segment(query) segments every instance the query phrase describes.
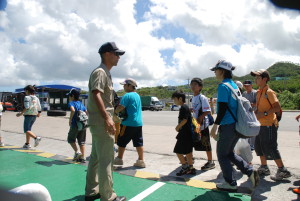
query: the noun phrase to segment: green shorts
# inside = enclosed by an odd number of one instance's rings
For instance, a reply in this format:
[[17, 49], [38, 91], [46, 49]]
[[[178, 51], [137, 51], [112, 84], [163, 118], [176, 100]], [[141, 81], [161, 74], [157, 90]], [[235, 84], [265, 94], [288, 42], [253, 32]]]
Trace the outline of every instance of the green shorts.
[[68, 143], [75, 143], [77, 138], [77, 141], [79, 145], [84, 145], [86, 140], [86, 129], [84, 129], [80, 131], [78, 131], [77, 127], [75, 127], [71, 126], [68, 134]]

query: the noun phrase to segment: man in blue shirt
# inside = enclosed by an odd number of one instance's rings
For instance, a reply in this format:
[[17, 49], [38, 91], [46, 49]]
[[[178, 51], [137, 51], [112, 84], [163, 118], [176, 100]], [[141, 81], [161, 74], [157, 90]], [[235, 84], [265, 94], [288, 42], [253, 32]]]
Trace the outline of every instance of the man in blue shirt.
[[142, 117], [142, 108], [140, 96], [135, 92], [137, 85], [136, 80], [129, 78], [123, 82], [119, 84], [122, 84], [126, 93], [122, 98], [120, 105], [116, 108], [115, 112], [118, 113], [125, 109], [127, 114], [126, 118], [122, 120], [120, 131], [117, 141], [117, 145], [119, 146], [118, 151], [118, 155], [115, 159], [114, 164], [117, 165], [123, 165], [123, 157], [125, 150], [127, 144], [132, 140], [133, 144], [137, 151], [138, 155], [138, 159], [134, 165], [135, 166], [145, 168], [145, 165], [143, 157], [143, 147], [142, 124], [143, 126]]

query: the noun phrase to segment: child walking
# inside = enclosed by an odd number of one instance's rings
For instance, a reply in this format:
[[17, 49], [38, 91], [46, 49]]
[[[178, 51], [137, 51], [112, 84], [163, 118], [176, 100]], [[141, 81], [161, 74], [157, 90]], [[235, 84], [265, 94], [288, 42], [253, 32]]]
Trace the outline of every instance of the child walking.
[[[86, 133], [86, 129], [78, 130], [77, 124], [76, 121], [77, 114], [79, 110], [86, 112], [87, 112], [86, 108], [85, 107], [82, 103], [83, 102], [79, 101], [80, 92], [75, 89], [71, 89], [69, 93], [66, 94], [69, 96], [69, 103], [68, 105], [70, 109], [71, 113], [70, 112], [69, 125], [70, 127], [68, 135], [68, 142], [71, 146], [75, 152], [73, 160], [79, 162], [84, 163], [86, 162], [85, 157], [85, 149]], [[79, 146], [80, 152], [76, 144], [76, 139]]]
[[177, 141], [173, 152], [176, 153], [179, 160], [182, 165], [181, 170], [175, 175], [180, 176], [186, 174], [196, 174], [196, 170], [193, 166], [193, 156], [192, 152], [193, 148], [193, 143], [191, 130], [190, 125], [191, 127], [191, 114], [188, 107], [185, 103], [185, 94], [181, 91], [177, 91], [172, 94], [172, 98], [174, 101], [175, 105], [181, 106], [179, 113], [178, 120], [178, 124], [175, 129], [178, 133], [176, 137]]
[[41, 113], [41, 107], [39, 99], [35, 96], [35, 90], [34, 86], [30, 85], [29, 85], [24, 88], [24, 90], [26, 95], [24, 99], [24, 109], [15, 116], [19, 117], [23, 115], [24, 115], [24, 132], [26, 135], [26, 141], [23, 147], [23, 148], [27, 149], [31, 148], [30, 142], [30, 138], [34, 138], [34, 147], [38, 146], [42, 138], [38, 136], [35, 135], [31, 130], [33, 125], [36, 120], [36, 117], [40, 117]]
[[196, 77], [191, 80], [190, 85], [192, 91], [194, 96], [193, 95], [192, 102], [192, 107], [193, 117], [200, 123], [201, 127], [201, 141], [194, 143], [194, 147], [196, 151], [205, 151], [207, 156], [207, 163], [204, 164], [200, 169], [205, 171], [208, 170], [215, 168], [215, 164], [213, 160], [212, 159], [212, 151], [209, 133], [209, 121], [207, 115], [212, 112], [207, 97], [201, 94], [201, 91], [203, 87], [203, 83], [202, 79]]

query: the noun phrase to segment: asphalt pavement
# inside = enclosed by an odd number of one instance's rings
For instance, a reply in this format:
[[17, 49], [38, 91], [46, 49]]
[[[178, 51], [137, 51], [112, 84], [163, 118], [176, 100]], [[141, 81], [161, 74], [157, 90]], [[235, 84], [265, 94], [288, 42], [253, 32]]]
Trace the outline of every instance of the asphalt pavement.
[[[144, 124], [143, 128], [146, 168], [139, 170], [145, 172], [168, 176], [175, 176], [180, 167], [179, 161], [173, 151], [176, 140], [175, 138], [176, 134], [175, 128], [177, 121], [178, 111], [162, 111], [156, 112], [148, 111], [144, 111], [143, 116]], [[285, 165], [292, 173], [292, 178], [281, 182], [272, 181], [269, 177], [262, 178], [259, 186], [252, 192], [252, 200], [300, 200], [290, 189], [296, 186], [300, 186], [300, 178], [299, 157], [300, 153], [299, 140], [299, 123], [295, 120], [295, 116], [300, 112], [283, 112], [283, 118], [280, 123], [278, 139], [279, 148]], [[74, 153], [67, 142], [68, 124], [68, 117], [48, 117], [45, 112], [37, 120], [33, 127], [33, 132], [42, 137], [40, 145], [36, 148], [45, 152], [62, 155], [68, 157], [72, 157]], [[22, 147], [25, 141], [25, 136], [23, 133], [23, 117], [16, 118], [16, 112], [3, 112], [2, 123], [2, 138], [6, 144]], [[205, 172], [200, 170], [201, 166], [206, 163], [206, 154], [203, 152], [194, 152], [195, 160], [195, 167], [198, 173], [194, 176], [186, 176], [185, 178], [200, 181], [218, 183], [223, 181], [221, 172], [215, 152], [216, 142], [212, 139], [213, 155], [213, 159], [216, 160], [216, 168]], [[137, 157], [134, 147], [130, 142], [124, 156], [124, 164], [122, 168], [116, 171], [130, 170]], [[251, 189], [251, 185], [247, 177], [242, 175], [237, 169], [235, 173], [239, 185]], [[88, 130], [87, 137], [86, 155], [88, 156], [91, 150], [91, 136]], [[269, 160], [269, 166], [271, 170], [271, 174], [275, 174], [277, 170], [275, 163]], [[253, 163], [255, 168], [258, 168], [260, 162], [258, 157], [253, 152]]]

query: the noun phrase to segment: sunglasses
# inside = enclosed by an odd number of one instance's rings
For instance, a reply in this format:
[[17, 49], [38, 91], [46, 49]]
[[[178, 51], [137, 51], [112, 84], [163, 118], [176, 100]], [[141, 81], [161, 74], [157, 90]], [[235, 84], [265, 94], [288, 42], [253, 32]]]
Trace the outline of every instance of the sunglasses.
[[116, 56], [121, 56], [121, 53], [117, 52], [110, 52], [112, 53]]

